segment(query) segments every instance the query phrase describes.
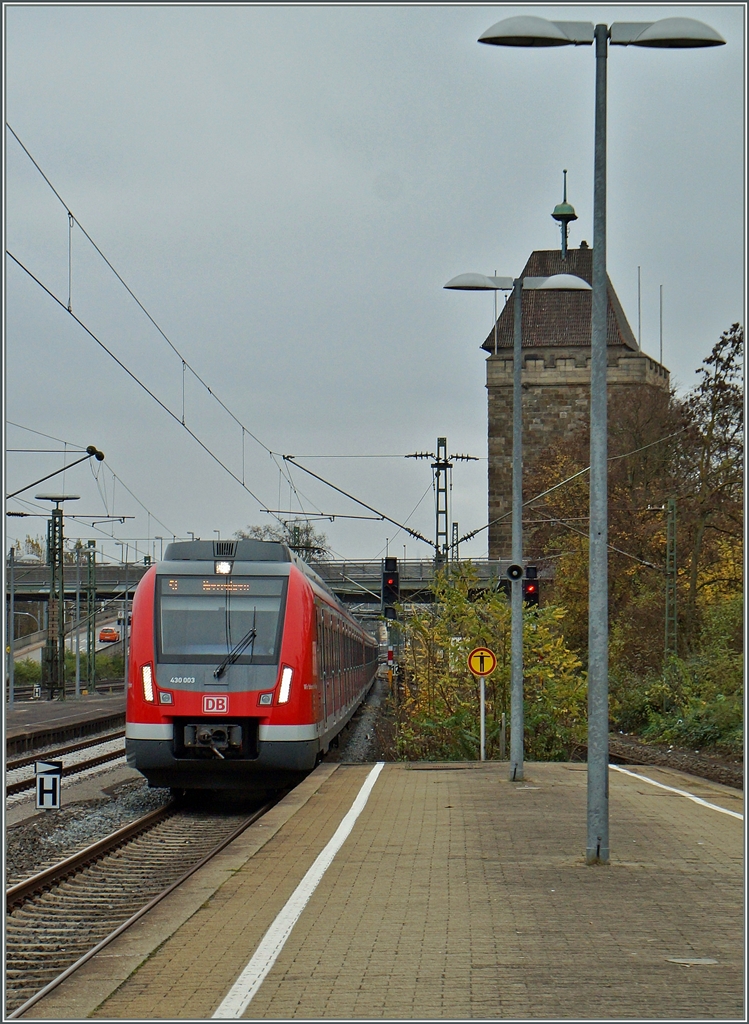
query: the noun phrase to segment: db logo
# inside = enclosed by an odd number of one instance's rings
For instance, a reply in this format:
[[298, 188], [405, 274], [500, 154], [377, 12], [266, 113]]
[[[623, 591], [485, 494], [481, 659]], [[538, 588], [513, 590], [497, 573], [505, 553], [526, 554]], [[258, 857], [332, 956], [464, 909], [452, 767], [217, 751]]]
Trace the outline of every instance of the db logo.
[[222, 695], [203, 695], [203, 713], [223, 714], [228, 713], [228, 696]]

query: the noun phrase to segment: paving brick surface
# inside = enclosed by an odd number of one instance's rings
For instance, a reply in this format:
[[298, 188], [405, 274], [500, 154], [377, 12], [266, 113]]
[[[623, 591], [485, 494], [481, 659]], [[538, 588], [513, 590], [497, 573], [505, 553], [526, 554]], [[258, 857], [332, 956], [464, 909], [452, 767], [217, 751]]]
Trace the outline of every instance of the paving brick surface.
[[[614, 771], [610, 781], [612, 863], [607, 867], [585, 866], [586, 774], [584, 765], [528, 764], [525, 783], [509, 783], [505, 764], [454, 766], [386, 765], [355, 828], [322, 880], [245, 1015], [249, 1019], [743, 1019], [743, 822]], [[89, 1016], [99, 1019], [209, 1019], [254, 952], [267, 929], [351, 805], [370, 768], [340, 766], [299, 810]], [[742, 810], [741, 794], [670, 771], [649, 768], [641, 773], [735, 810]], [[711, 959], [718, 963], [689, 966], [669, 962], [670, 958]], [[41, 1004], [41, 1016], [50, 1020], [52, 1005]]]

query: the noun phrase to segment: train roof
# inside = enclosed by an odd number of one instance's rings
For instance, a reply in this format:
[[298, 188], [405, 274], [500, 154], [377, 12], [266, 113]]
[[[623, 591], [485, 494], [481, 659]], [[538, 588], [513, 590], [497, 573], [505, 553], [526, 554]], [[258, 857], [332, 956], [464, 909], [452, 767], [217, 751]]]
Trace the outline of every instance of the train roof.
[[214, 559], [228, 559], [246, 561], [293, 562], [296, 558], [285, 543], [280, 542], [249, 539], [225, 541], [196, 540], [184, 542], [175, 542], [168, 544], [164, 554], [164, 561], [210, 561]]

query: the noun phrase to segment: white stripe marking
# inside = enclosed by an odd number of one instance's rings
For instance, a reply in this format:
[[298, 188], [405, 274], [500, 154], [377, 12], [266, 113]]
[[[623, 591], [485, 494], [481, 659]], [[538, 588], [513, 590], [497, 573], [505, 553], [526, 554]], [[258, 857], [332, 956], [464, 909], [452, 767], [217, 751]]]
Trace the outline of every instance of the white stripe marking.
[[212, 1019], [239, 1019], [255, 995], [280, 954], [296, 923], [323, 876], [352, 830], [357, 819], [364, 808], [384, 763], [379, 761], [371, 770], [352, 805], [333, 836], [317, 858], [267, 931], [253, 956], [213, 1015]]
[[173, 739], [173, 724], [152, 724], [133, 722], [126, 722], [126, 738], [144, 740], [169, 740]]
[[709, 802], [686, 791], [660, 783], [645, 776], [628, 770], [616, 765], [612, 764], [608, 766], [615, 770], [631, 776], [639, 780], [647, 782], [655, 786], [672, 792], [687, 798], [696, 803], [717, 811], [730, 815], [743, 821], [744, 815], [739, 813]]

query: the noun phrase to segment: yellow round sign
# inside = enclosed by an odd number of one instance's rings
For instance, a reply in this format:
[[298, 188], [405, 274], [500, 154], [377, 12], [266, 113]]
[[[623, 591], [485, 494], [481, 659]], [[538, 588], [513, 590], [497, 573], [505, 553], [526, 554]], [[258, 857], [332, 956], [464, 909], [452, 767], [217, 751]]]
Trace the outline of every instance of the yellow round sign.
[[496, 669], [497, 661], [495, 654], [490, 649], [483, 647], [478, 647], [472, 651], [468, 656], [468, 666], [470, 671], [476, 676], [484, 677], [489, 675]]

